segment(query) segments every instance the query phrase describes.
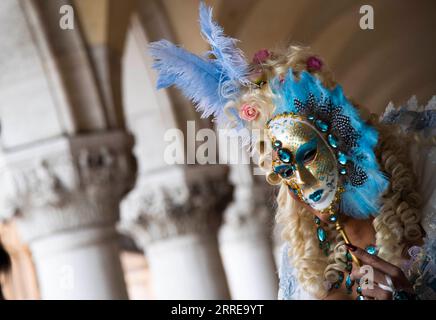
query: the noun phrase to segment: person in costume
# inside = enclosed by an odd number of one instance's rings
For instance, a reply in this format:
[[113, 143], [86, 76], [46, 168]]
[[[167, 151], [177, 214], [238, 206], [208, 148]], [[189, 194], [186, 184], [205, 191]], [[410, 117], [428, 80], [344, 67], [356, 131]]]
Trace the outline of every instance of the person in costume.
[[[286, 243], [282, 251], [279, 299], [436, 299], [436, 206], [434, 194], [434, 173], [436, 158], [434, 131], [436, 120], [434, 99], [424, 110], [405, 107], [396, 109], [390, 105], [381, 119], [371, 115], [364, 116], [365, 111], [347, 97], [322, 59], [305, 47], [292, 46], [283, 53], [260, 50], [249, 64], [236, 46], [236, 40], [225, 36], [221, 27], [212, 20], [212, 10], [200, 3], [200, 23], [202, 35], [212, 48], [202, 56], [197, 56], [165, 40], [152, 43], [149, 50], [155, 61], [154, 67], [159, 73], [157, 88], [164, 88], [174, 85], [192, 100], [203, 117], [214, 116], [218, 126], [226, 128], [241, 136], [245, 144], [258, 155], [260, 168], [264, 169], [267, 182], [278, 187], [276, 220], [282, 227], [282, 235]], [[262, 133], [254, 138], [250, 133], [254, 129]]]

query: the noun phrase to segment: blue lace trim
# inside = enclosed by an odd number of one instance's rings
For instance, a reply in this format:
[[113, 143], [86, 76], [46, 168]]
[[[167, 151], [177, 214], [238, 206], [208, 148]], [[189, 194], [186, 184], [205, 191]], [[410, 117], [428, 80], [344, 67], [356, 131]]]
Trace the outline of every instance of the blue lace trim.
[[421, 131], [430, 128], [436, 128], [436, 110], [414, 111], [407, 110], [406, 108], [401, 108], [392, 110], [385, 114], [382, 119], [382, 123], [387, 124], [398, 124], [403, 128], [405, 132], [410, 132]]
[[288, 256], [288, 245], [283, 245], [281, 252], [281, 259], [279, 271], [279, 299], [286, 300], [290, 300], [294, 294], [296, 290], [297, 282], [296, 284], [297, 278], [293, 275]]
[[[416, 293], [421, 300], [436, 300], [436, 239], [433, 237], [426, 237], [424, 247], [413, 247], [408, 251], [411, 258], [404, 267], [405, 274], [408, 276], [410, 281], [415, 284]], [[420, 279], [419, 284], [417, 281], [418, 277]]]

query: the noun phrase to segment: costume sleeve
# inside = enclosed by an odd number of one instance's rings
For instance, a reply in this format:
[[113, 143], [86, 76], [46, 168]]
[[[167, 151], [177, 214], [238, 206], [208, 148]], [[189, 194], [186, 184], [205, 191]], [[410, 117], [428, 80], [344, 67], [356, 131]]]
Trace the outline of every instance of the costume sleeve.
[[432, 145], [423, 145], [416, 143], [411, 148], [412, 159], [418, 182], [419, 190], [422, 197], [423, 203], [421, 211], [421, 224], [426, 233], [424, 240], [424, 244], [421, 248], [413, 247], [409, 250], [410, 260], [406, 265], [406, 273], [415, 285], [415, 290], [420, 299], [431, 300], [436, 300], [436, 173], [436, 146]]
[[279, 269], [279, 285], [278, 300], [313, 300], [316, 299], [307, 292], [304, 289], [298, 282], [297, 277], [297, 271], [292, 265], [291, 259], [288, 255], [288, 244], [284, 244], [281, 249], [281, 259]]
[[397, 125], [399, 126], [403, 134], [412, 136], [410, 148], [410, 153], [414, 172], [416, 176], [418, 184], [418, 189], [422, 199], [421, 220], [421, 224], [426, 233], [423, 247], [413, 247], [409, 249], [410, 260], [405, 264], [403, 269], [413, 284], [420, 299], [425, 299], [436, 300], [436, 146], [435, 142], [436, 132], [436, 96], [433, 97], [426, 106], [419, 106], [415, 97], [411, 98], [406, 105], [395, 109], [392, 104], [389, 105], [380, 120], [383, 123]]
[[293, 296], [295, 292], [296, 280], [295, 273], [290, 263], [288, 255], [288, 245], [284, 244], [281, 249], [281, 256], [279, 270], [279, 285], [278, 300], [293, 300]]

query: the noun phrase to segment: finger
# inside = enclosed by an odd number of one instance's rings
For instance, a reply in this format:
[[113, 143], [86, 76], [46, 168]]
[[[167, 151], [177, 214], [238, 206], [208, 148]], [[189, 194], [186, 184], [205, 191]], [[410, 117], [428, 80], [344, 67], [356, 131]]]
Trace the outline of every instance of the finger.
[[398, 277], [400, 272], [399, 268], [393, 265], [374, 255], [369, 254], [364, 250], [350, 244], [346, 244], [351, 253], [363, 263], [371, 266], [392, 277]]
[[377, 300], [392, 300], [392, 293], [384, 290], [375, 285], [374, 285], [372, 289], [368, 288], [362, 288], [362, 294], [364, 297], [373, 298]]
[[[385, 273], [384, 273], [376, 268], [373, 267], [373, 280], [374, 282], [383, 284], [388, 285], [388, 282], [387, 282]], [[361, 270], [361, 268], [353, 268], [352, 272], [350, 276], [352, 280], [357, 281], [355, 280], [359, 279], [367, 273], [363, 271], [365, 270]]]

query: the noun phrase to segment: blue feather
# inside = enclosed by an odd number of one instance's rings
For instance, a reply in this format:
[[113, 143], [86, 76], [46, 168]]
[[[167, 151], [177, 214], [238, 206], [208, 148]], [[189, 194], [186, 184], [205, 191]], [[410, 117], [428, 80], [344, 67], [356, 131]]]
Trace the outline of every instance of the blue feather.
[[[149, 48], [154, 61], [153, 68], [158, 71], [157, 89], [167, 88], [173, 85], [180, 89], [183, 94], [195, 104], [197, 111], [201, 112], [202, 117], [213, 116], [219, 125], [232, 129], [243, 138], [244, 146], [252, 141], [246, 131], [246, 122], [239, 117], [237, 110], [227, 110], [230, 112], [224, 112], [224, 107], [228, 102], [239, 98], [241, 86], [249, 84], [248, 75], [249, 67], [242, 53], [236, 46], [237, 40], [225, 36], [222, 28], [212, 20], [212, 10], [201, 1], [199, 10], [201, 33], [212, 49], [201, 56], [195, 55], [181, 48], [166, 40], [151, 43]], [[207, 58], [213, 54], [213, 59]]]
[[208, 8], [202, 1], [199, 9], [201, 33], [211, 47], [211, 51], [207, 52], [216, 58], [216, 62], [225, 77], [232, 81], [238, 82], [245, 85], [249, 83], [247, 76], [249, 67], [241, 50], [236, 47], [237, 40], [230, 37], [225, 36], [222, 27], [212, 20], [212, 8]]
[[203, 117], [207, 117], [211, 115], [218, 117], [222, 111], [222, 100], [219, 94], [219, 90], [220, 74], [214, 63], [191, 53], [182, 48], [178, 47], [166, 40], [159, 40], [161, 41], [151, 43], [149, 47], [150, 53], [154, 59], [153, 68], [159, 72], [157, 84], [158, 89], [165, 88], [174, 85], [181, 90], [184, 95], [195, 103], [198, 111], [201, 112]]

